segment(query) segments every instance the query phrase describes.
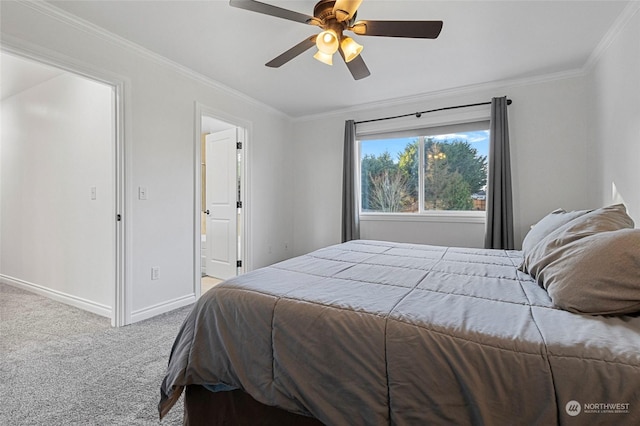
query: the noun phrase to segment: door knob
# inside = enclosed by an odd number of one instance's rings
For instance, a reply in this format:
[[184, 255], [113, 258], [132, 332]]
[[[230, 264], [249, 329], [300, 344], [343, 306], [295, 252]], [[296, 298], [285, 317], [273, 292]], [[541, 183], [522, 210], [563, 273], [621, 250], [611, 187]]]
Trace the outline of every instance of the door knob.
[[207, 215], [211, 214], [210, 213], [210, 212], [208, 209], [203, 212]]

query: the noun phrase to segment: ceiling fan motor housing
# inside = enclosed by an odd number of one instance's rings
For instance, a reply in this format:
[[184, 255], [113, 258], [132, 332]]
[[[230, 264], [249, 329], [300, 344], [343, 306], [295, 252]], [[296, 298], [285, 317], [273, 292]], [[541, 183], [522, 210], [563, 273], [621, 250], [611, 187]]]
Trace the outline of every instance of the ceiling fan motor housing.
[[324, 30], [331, 30], [336, 34], [338, 41], [342, 39], [344, 30], [348, 28], [348, 21], [339, 22], [334, 11], [335, 0], [320, 0], [314, 7], [314, 16], [319, 22], [319, 26]]
[[335, 4], [335, 0], [321, 0], [315, 5], [313, 14], [317, 19], [325, 21], [325, 19], [334, 15], [333, 10]]

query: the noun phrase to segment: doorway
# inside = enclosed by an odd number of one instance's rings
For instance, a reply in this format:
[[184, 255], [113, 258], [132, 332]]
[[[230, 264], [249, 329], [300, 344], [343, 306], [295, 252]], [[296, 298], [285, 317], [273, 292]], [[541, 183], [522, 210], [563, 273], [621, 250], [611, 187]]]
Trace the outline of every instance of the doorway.
[[125, 325], [123, 257], [124, 228], [119, 220], [123, 210], [123, 141], [120, 125], [122, 83], [98, 77], [60, 59], [50, 60], [18, 49], [5, 48], [1, 51], [3, 120], [2, 135], [2, 183], [0, 195], [3, 204], [1, 269], [0, 279], [4, 282], [73, 306], [110, 318], [113, 326]]
[[236, 276], [245, 270], [246, 212], [245, 198], [246, 140], [247, 132], [245, 128], [221, 118], [218, 114], [205, 111], [200, 105], [201, 110], [197, 115], [200, 119], [199, 157], [198, 180], [200, 184], [198, 201], [199, 227], [196, 237], [200, 244], [199, 266], [196, 270], [200, 276], [196, 278], [195, 291], [197, 297], [222, 281]]

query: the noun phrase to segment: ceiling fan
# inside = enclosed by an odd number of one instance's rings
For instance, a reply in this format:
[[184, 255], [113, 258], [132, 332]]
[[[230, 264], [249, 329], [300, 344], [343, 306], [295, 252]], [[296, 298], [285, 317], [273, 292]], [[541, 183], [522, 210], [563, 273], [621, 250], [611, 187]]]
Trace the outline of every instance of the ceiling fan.
[[339, 52], [346, 64], [354, 79], [358, 80], [369, 76], [370, 72], [360, 54], [363, 48], [350, 37], [344, 35], [343, 31], [350, 31], [357, 35], [391, 37], [436, 39], [439, 35], [443, 25], [443, 21], [414, 21], [368, 20], [356, 21], [357, 10], [363, 0], [320, 0], [314, 7], [313, 16], [308, 15], [260, 2], [249, 0], [230, 0], [231, 6], [289, 20], [319, 27], [323, 31], [304, 40], [267, 63], [266, 66], [276, 68], [281, 66], [316, 45], [319, 51], [313, 57], [326, 64], [332, 65], [333, 54]]

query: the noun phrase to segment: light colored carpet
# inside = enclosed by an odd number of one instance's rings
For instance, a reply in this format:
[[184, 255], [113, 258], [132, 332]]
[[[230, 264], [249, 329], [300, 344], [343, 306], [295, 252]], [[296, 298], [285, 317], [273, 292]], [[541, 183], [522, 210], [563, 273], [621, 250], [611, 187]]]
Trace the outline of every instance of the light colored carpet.
[[187, 307], [122, 328], [112, 328], [108, 319], [11, 286], [0, 284], [0, 425], [178, 425], [182, 424], [182, 401], [178, 402], [162, 423], [158, 419], [159, 390], [173, 341], [183, 320], [189, 311]]

